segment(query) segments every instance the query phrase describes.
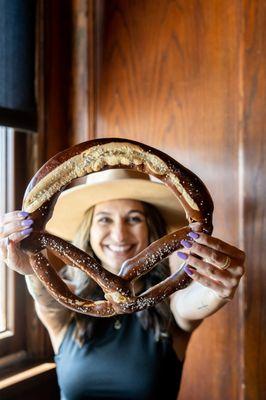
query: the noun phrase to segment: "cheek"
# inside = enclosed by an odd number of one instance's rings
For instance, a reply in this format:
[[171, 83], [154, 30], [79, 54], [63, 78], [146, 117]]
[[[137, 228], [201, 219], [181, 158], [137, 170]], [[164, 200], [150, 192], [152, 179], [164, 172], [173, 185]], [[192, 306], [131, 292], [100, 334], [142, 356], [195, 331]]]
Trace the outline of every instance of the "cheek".
[[97, 227], [92, 226], [90, 232], [90, 243], [92, 247], [93, 250], [99, 249], [101, 241], [104, 236], [104, 232], [100, 229]]
[[143, 249], [147, 247], [149, 243], [148, 242], [148, 230], [147, 226], [143, 225], [145, 226], [141, 226], [136, 233], [136, 237], [137, 237], [140, 244]]

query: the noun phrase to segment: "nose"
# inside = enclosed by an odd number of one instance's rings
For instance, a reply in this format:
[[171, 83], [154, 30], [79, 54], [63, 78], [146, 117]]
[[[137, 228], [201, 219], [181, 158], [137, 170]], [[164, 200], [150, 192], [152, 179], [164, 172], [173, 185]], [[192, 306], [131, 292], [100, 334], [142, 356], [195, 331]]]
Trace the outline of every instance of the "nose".
[[127, 242], [128, 234], [128, 229], [126, 225], [123, 221], [118, 221], [114, 224], [113, 225], [111, 231], [111, 236], [114, 243], [125, 243]]

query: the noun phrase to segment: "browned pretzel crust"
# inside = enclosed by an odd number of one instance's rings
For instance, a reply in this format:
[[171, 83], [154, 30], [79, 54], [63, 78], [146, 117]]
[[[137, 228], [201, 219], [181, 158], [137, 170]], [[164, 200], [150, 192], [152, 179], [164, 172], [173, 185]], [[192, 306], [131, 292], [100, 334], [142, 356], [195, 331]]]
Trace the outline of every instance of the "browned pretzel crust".
[[[180, 241], [191, 231], [189, 227], [182, 228], [161, 238], [134, 257], [124, 262], [118, 276], [106, 270], [92, 258], [88, 254], [62, 239], [45, 232], [45, 225], [51, 217], [56, 200], [65, 187], [74, 179], [98, 171], [115, 168], [132, 169], [152, 175], [159, 179], [173, 191], [183, 206], [189, 223], [195, 221], [201, 222], [203, 231], [212, 234], [212, 221], [213, 203], [208, 191], [199, 178], [172, 158], [160, 151], [138, 142], [125, 139], [112, 138], [88, 141], [72, 147], [58, 154], [49, 160], [36, 174], [31, 181], [24, 196], [23, 209], [31, 214], [30, 216], [34, 221], [34, 231], [30, 236], [22, 241], [21, 246], [30, 254], [32, 266], [36, 274], [54, 298], [62, 304], [75, 311], [94, 316], [107, 317], [117, 314], [129, 313], [141, 310], [155, 305], [177, 290], [185, 288], [191, 281], [187, 274], [181, 269], [163, 281], [138, 296], [134, 296], [133, 285], [134, 281], [151, 270], [159, 262], [181, 247]], [[57, 274], [53, 267], [41, 253], [46, 247], [65, 262], [81, 269], [100, 285], [104, 292], [106, 300], [98, 301], [91, 301], [74, 295]]]

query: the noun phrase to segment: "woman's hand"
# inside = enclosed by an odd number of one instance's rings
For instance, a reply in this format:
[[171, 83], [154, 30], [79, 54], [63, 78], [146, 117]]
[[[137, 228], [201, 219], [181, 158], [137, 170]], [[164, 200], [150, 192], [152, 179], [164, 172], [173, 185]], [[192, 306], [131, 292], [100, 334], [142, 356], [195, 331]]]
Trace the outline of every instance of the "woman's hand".
[[0, 219], [0, 260], [6, 263], [8, 267], [17, 272], [24, 275], [33, 274], [33, 271], [30, 265], [29, 257], [24, 251], [20, 249], [20, 241], [29, 236], [32, 231], [32, 225], [33, 221], [30, 219], [28, 219], [28, 213], [24, 211], [14, 211], [9, 213], [4, 214]]
[[233, 298], [235, 292], [244, 273], [244, 267], [245, 253], [241, 250], [219, 239], [200, 232], [194, 232], [189, 233], [189, 240], [184, 240], [180, 243], [188, 250], [188, 254], [182, 252], [178, 252], [178, 256], [183, 259], [186, 263], [185, 271], [193, 280], [210, 289], [215, 293], [218, 298], [229, 300]]
[[177, 252], [178, 256], [186, 263], [185, 270], [194, 281], [185, 289], [178, 291], [171, 296], [170, 304], [173, 315], [178, 325], [185, 331], [190, 332], [198, 326], [200, 321], [213, 314], [226, 304], [230, 300], [232, 299], [239, 284], [240, 280], [244, 273], [244, 267], [245, 253], [241, 250], [221, 240], [198, 231], [198, 226], [193, 226], [194, 231], [189, 235], [187, 240], [183, 240], [184, 251]]

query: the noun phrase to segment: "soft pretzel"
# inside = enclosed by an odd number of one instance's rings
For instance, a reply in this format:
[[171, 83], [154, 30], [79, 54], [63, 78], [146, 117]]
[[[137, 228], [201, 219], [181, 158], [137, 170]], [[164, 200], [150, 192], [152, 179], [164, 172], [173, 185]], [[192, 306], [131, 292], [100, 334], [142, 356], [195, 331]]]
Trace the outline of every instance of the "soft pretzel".
[[[56, 200], [66, 185], [76, 178], [105, 169], [118, 168], [138, 170], [158, 178], [173, 191], [183, 206], [189, 223], [196, 221], [201, 223], [204, 231], [211, 234], [212, 230], [212, 221], [213, 203], [208, 191], [200, 179], [193, 173], [166, 154], [156, 149], [132, 140], [114, 138], [93, 140], [76, 145], [58, 154], [49, 160], [36, 174], [31, 181], [25, 193], [23, 204], [23, 209], [30, 213], [30, 217], [34, 222], [32, 234], [21, 242], [21, 247], [30, 254], [31, 264], [35, 273], [55, 299], [67, 307], [75, 311], [94, 316], [107, 317], [117, 314], [129, 313], [137, 311], [153, 306], [176, 291], [189, 285], [191, 278], [181, 269], [166, 279], [138, 296], [134, 296], [133, 285], [136, 279], [149, 272], [159, 262], [181, 247], [180, 241], [190, 232], [190, 227], [184, 227], [157, 240], [136, 256], [124, 262], [118, 275], [113, 274], [105, 269], [86, 253], [60, 238], [45, 232], [45, 225], [51, 217]], [[65, 262], [79, 268], [88, 274], [104, 291], [106, 300], [92, 301], [76, 296], [61, 279], [41, 251], [46, 248], [50, 249], [54, 254]]]

